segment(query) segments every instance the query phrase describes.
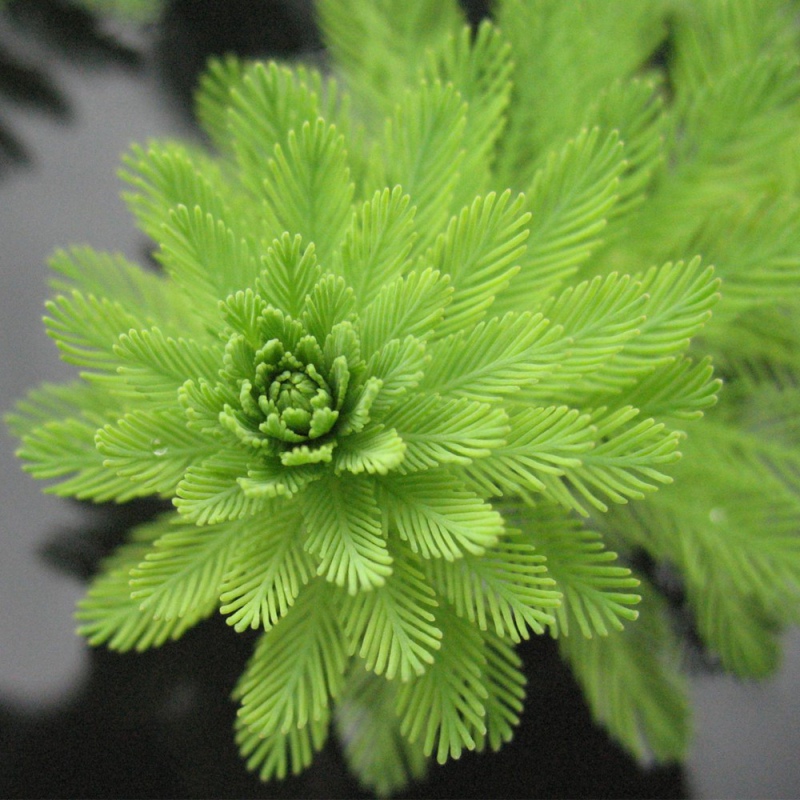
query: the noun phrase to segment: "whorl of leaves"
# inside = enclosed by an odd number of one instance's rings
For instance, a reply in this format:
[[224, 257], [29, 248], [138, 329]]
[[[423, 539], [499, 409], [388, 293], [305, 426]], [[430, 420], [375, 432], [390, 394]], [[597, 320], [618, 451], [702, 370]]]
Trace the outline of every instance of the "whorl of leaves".
[[[10, 418], [26, 469], [60, 495], [107, 502], [158, 494], [175, 509], [142, 528], [108, 561], [79, 606], [80, 631], [91, 643], [125, 651], [160, 645], [218, 609], [234, 630], [259, 629], [260, 640], [234, 694], [241, 706], [235, 736], [248, 766], [266, 780], [306, 768], [334, 725], [348, 763], [367, 787], [386, 795], [424, 773], [425, 764], [508, 741], [522, 711], [525, 680], [513, 644], [537, 634], [556, 636], [598, 720], [636, 755], [678, 759], [687, 747], [688, 709], [663, 601], [631, 568], [641, 550], [678, 568], [701, 636], [727, 667], [743, 675], [763, 675], [776, 664], [776, 631], [796, 617], [800, 568], [797, 436], [800, 254], [797, 148], [800, 97], [793, 9], [781, 0], [706, 0], [672, 8], [668, 58], [657, 58], [668, 31], [661, 2], [502, 0], [495, 19], [470, 33], [455, 1], [318, 2], [319, 17], [339, 83], [310, 69], [228, 60], [213, 63], [199, 87], [198, 114], [216, 152], [164, 141], [133, 148], [125, 160], [126, 199], [163, 269], [157, 274], [85, 247], [57, 253], [45, 325], [64, 359], [82, 370], [74, 383], [35, 389]], [[727, 389], [714, 409], [718, 389], [709, 354], [722, 366]], [[720, 294], [717, 273], [728, 283], [717, 316], [709, 320]]]

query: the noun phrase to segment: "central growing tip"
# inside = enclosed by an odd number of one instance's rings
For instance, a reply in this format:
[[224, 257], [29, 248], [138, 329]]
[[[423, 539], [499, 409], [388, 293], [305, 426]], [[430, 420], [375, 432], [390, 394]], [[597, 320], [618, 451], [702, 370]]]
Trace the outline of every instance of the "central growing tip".
[[326, 380], [313, 363], [305, 361], [288, 351], [279, 353], [274, 351], [257, 365], [253, 390], [256, 402], [264, 419], [258, 427], [265, 435], [293, 444], [319, 438], [330, 431], [339, 415], [333, 408], [333, 394]]

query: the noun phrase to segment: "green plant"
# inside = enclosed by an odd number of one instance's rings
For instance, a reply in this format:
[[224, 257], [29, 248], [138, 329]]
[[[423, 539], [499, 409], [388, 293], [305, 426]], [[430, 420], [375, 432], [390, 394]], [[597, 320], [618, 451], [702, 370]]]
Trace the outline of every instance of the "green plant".
[[[639, 757], [681, 758], [688, 743], [688, 708], [677, 639], [657, 587], [630, 568], [643, 553], [679, 575], [702, 637], [726, 667], [744, 675], [766, 675], [776, 664], [779, 627], [796, 619], [799, 569], [796, 422], [798, 236], [796, 151], [800, 92], [792, 5], [774, 0], [498, 2], [495, 20], [470, 33], [455, 2], [417, 1], [320, 0], [317, 11], [344, 91], [314, 70], [221, 60], [202, 79], [197, 112], [217, 154], [172, 141], [134, 148], [126, 159], [127, 200], [142, 229], [156, 242], [163, 275], [85, 248], [58, 253], [46, 325], [66, 360], [83, 368], [79, 381], [35, 389], [10, 418], [27, 470], [61, 495], [117, 503], [153, 493], [172, 500], [174, 510], [137, 529], [96, 578], [79, 608], [80, 631], [91, 642], [122, 650], [160, 645], [219, 609], [234, 630], [264, 629], [235, 695], [241, 705], [236, 737], [248, 765], [267, 780], [307, 766], [334, 723], [350, 766], [364, 784], [385, 795], [423, 773], [428, 758], [445, 759], [509, 740], [523, 705], [524, 679], [513, 645], [532, 634], [556, 636], [598, 720]], [[713, 354], [728, 385], [712, 412], [717, 389], [708, 354]], [[724, 276], [724, 298], [710, 323], [719, 283], [695, 252]]]

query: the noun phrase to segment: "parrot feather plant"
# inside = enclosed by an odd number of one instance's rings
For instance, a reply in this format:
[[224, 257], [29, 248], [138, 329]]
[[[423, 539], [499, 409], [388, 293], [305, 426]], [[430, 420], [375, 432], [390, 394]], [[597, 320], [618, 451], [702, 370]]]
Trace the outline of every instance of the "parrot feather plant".
[[235, 736], [246, 764], [266, 781], [301, 771], [334, 730], [351, 770], [366, 787], [386, 795], [425, 773], [425, 765], [508, 742], [524, 706], [524, 677], [515, 644], [532, 636], [555, 636], [598, 721], [635, 756], [665, 761], [683, 757], [689, 741], [689, 711], [678, 630], [658, 581], [664, 570], [677, 582], [702, 640], [726, 668], [746, 677], [768, 674], [777, 664], [779, 630], [797, 619], [800, 567], [798, 454], [800, 311], [800, 85], [794, 5], [776, 0], [529, 0], [497, 0], [493, 19], [472, 30], [454, 0], [321, 0], [316, 7], [330, 57], [329, 71], [220, 59], [202, 78], [196, 108], [214, 151], [169, 140], [131, 149], [123, 171], [130, 210], [154, 244], [160, 274], [85, 247], [57, 253], [45, 326], [66, 360], [82, 369], [74, 383], [36, 388], [10, 418], [27, 470], [57, 494], [105, 503], [152, 495], [171, 500], [172, 510], [138, 528], [102, 568], [76, 612], [87, 641], [122, 651], [159, 646], [216, 612], [235, 630], [262, 632], [234, 694], [239, 707]]

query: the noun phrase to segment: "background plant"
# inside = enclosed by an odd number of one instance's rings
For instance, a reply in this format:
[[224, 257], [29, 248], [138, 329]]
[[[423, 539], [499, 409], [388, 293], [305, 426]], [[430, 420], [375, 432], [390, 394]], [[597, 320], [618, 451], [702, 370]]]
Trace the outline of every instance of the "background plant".
[[[695, 262], [648, 271], [647, 264], [707, 250], [731, 237], [719, 211], [738, 196], [751, 225], [764, 220], [763, 197], [792, 192], [789, 171], [768, 170], [778, 128], [791, 148], [791, 50], [762, 59], [786, 68], [755, 87], [778, 86], [780, 97], [748, 110], [739, 83], [721, 100], [718, 123], [743, 115], [719, 148], [705, 147], [712, 100], [697, 88], [719, 77], [679, 66], [706, 53], [702, 25], [732, 30], [730, 69], [741, 69], [744, 44], [760, 35], [772, 50], [782, 20], [740, 3], [676, 10], [672, 51], [663, 55], [674, 94], [661, 104], [656, 53], [664, 38], [660, 3], [633, 20], [618, 4], [575, 6], [509, 4], [498, 9], [500, 36], [485, 26], [472, 44], [454, 7], [420, 4], [420, 19], [388, 38], [393, 9], [374, 15], [357, 4], [320, 6], [329, 42], [354, 98], [357, 124], [315, 74], [221, 64], [206, 81], [199, 112], [226, 160], [220, 164], [179, 145], [157, 145], [128, 159], [131, 203], [144, 229], [160, 242], [168, 282], [84, 250], [54, 259], [61, 296], [50, 306], [50, 329], [66, 356], [96, 374], [80, 387], [35, 393], [14, 424], [26, 436], [23, 451], [39, 476], [74, 475], [55, 490], [100, 499], [156, 492], [172, 497], [190, 523], [177, 530], [165, 520], [140, 531], [97, 582], [83, 608], [88, 633], [122, 648], [164, 640], [216, 607], [221, 587], [231, 623], [271, 626], [292, 602], [321, 609], [303, 629], [297, 606], [265, 637], [243, 681], [242, 746], [265, 776], [306, 763], [327, 722], [327, 694], [339, 698], [337, 716], [353, 767], [379, 790], [387, 791], [436, 747], [439, 757], [507, 738], [520, 707], [521, 681], [508, 641], [548, 628], [558, 637], [598, 716], [633, 749], [670, 759], [685, 747], [685, 710], [666, 618], [655, 593], [644, 587], [643, 618], [617, 633], [634, 600], [635, 581], [604, 546], [604, 539], [633, 562], [641, 551], [679, 565], [712, 645], [733, 666], [760, 672], [774, 648], [772, 629], [790, 609], [797, 576], [790, 502], [780, 520], [772, 496], [743, 544], [716, 535], [733, 507], [717, 503], [734, 487], [765, 485], [698, 454], [703, 474], [686, 488], [718, 490], [636, 505], [635, 522], [605, 505], [637, 496], [663, 479], [681, 431], [713, 397], [709, 366], [682, 355], [715, 298], [715, 283]], [[265, 326], [282, 324], [281, 343], [292, 337], [266, 301], [302, 320], [292, 347], [308, 336], [299, 372], [321, 390], [309, 365], [334, 392], [321, 405], [342, 415], [310, 445], [275, 450], [245, 407]], [[770, 385], [750, 362], [778, 362], [767, 331], [743, 360], [729, 351], [755, 314], [772, 314], [795, 275], [788, 249], [752, 292], [753, 269], [742, 269], [740, 314], [717, 339], [736, 393], [710, 439], [719, 452], [738, 455], [749, 439], [751, 384]], [[757, 466], [790, 497], [791, 448], [764, 453], [761, 439], [749, 443]], [[260, 697], [270, 647], [286, 655], [275, 693]], [[331, 496], [342, 515], [355, 515], [350, 550], [326, 518]], [[257, 522], [236, 523], [239, 512], [283, 525], [287, 535], [266, 537]], [[616, 35], [638, 46], [610, 67], [607, 46]], [[388, 546], [376, 536], [371, 496], [388, 516]], [[360, 653], [369, 671], [355, 666], [344, 686], [339, 676], [350, 651]], [[737, 604], [770, 612], [731, 625]], [[312, 700], [287, 703], [290, 683], [307, 687]], [[415, 71], [429, 45], [426, 88], [418, 88]], [[527, 190], [524, 200], [491, 193], [509, 185]], [[559, 30], [574, 35], [576, 52], [563, 54]], [[338, 357], [347, 361], [348, 386], [333, 376]], [[511, 12], [531, 15], [531, 25], [503, 24]], [[396, 727], [391, 715], [363, 716], [374, 708], [400, 709]], [[411, 87], [398, 112], [380, 107]], [[261, 495], [292, 493], [292, 503], [266, 502]], [[269, 451], [254, 470], [247, 447]], [[441, 715], [431, 714], [431, 696], [443, 698]], [[380, 121], [386, 109], [395, 119], [384, 135]], [[375, 42], [382, 60], [373, 60], [363, 42]], [[319, 569], [341, 592], [319, 578], [299, 586]], [[621, 36], [621, 24], [635, 26], [637, 37]], [[785, 380], [775, 406], [791, 398]], [[683, 534], [694, 514], [695, 541]], [[610, 37], [591, 42], [606, 23]], [[751, 250], [767, 240], [750, 234]]]

